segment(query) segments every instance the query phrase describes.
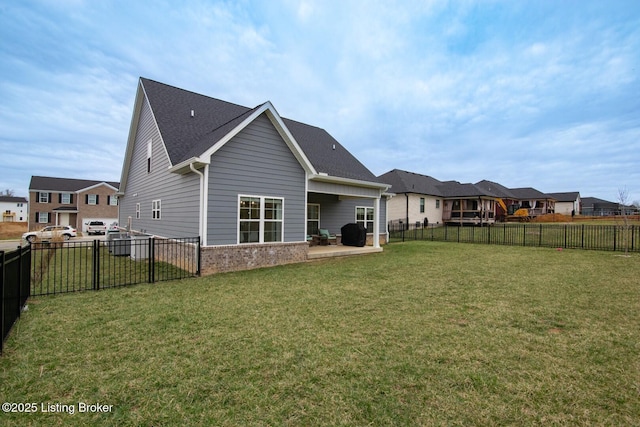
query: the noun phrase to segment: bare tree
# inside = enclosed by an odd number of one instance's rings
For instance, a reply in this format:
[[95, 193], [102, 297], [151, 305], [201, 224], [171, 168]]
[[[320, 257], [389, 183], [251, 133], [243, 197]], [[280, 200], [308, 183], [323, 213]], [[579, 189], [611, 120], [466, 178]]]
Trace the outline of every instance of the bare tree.
[[13, 197], [15, 195], [14, 190], [10, 189], [5, 189], [3, 193], [0, 193], [0, 196], [6, 196]]
[[626, 255], [628, 255], [629, 243], [629, 238], [631, 230], [631, 226], [628, 211], [629, 196], [627, 188], [618, 188], [618, 200], [620, 212], [622, 220], [622, 225], [620, 228], [622, 232], [622, 242], [624, 249]]

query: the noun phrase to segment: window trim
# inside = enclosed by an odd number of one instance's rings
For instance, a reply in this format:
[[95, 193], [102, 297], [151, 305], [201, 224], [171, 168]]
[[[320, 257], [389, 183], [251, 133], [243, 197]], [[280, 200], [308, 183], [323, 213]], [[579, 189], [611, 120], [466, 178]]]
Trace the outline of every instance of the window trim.
[[[367, 233], [372, 233], [375, 227], [375, 211], [374, 207], [364, 206], [355, 206], [355, 223], [363, 223], [363, 225], [367, 231]], [[358, 209], [364, 209], [364, 220], [358, 220]], [[373, 219], [369, 219], [367, 214], [369, 210], [372, 212]], [[371, 223], [371, 230], [369, 232], [368, 223]]]
[[[72, 204], [73, 202], [72, 193], [60, 193], [60, 204], [66, 204], [64, 205]], [[65, 202], [65, 198], [69, 198], [66, 200]]]
[[426, 202], [424, 197], [420, 197], [419, 202], [419, 209], [420, 213], [424, 213], [425, 211], [425, 206]]
[[140, 203], [136, 203], [135, 206], [135, 217], [136, 219], [140, 219], [140, 212], [141, 214], [140, 207]]
[[[50, 218], [49, 212], [36, 212], [36, 222], [39, 224], [48, 224], [49, 222], [49, 216]], [[43, 221], [43, 216], [46, 216], [46, 221]]]
[[[94, 206], [99, 205], [99, 195], [97, 194], [86, 194], [86, 204]], [[95, 198], [95, 203], [92, 203], [92, 198]]]
[[[285, 198], [283, 197], [258, 195], [238, 194], [237, 203], [237, 212], [236, 216], [237, 220], [237, 244], [242, 245], [247, 244], [284, 243], [285, 225], [284, 215], [285, 209]], [[243, 219], [240, 217], [241, 213], [241, 203], [243, 198], [259, 199], [260, 203], [259, 214], [259, 218], [255, 219]], [[257, 242], [241, 242], [241, 222], [251, 222], [258, 223], [259, 225], [258, 235], [259, 239]], [[265, 201], [269, 199], [280, 201], [280, 208], [281, 212], [280, 219], [269, 219], [265, 218]], [[265, 241], [265, 223], [280, 223], [280, 240], [274, 241]]]
[[152, 200], [152, 206], [151, 213], [152, 211], [151, 219], [154, 220], [160, 220], [161, 218], [161, 199], [154, 199], [156, 200]]
[[51, 193], [45, 192], [38, 192], [38, 203], [42, 203], [43, 204], [48, 203], [46, 204], [51, 203]]
[[[317, 227], [318, 231], [320, 228], [320, 204], [318, 203], [307, 203], [306, 216], [306, 233], [308, 236], [312, 234], [309, 230], [308, 223], [311, 221], [317, 222], [318, 226]], [[313, 206], [317, 207], [318, 216], [317, 219], [311, 218], [309, 218], [309, 206]]]

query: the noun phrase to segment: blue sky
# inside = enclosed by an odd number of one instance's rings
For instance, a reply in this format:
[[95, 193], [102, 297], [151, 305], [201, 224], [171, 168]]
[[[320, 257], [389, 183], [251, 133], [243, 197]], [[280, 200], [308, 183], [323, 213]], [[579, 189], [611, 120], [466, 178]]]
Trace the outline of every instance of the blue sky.
[[543, 1], [324, 1], [200, 1], [4, 0], [0, 7], [0, 187], [26, 196], [31, 175], [38, 175], [119, 181], [138, 78], [142, 76], [199, 93], [251, 107], [270, 100], [282, 116], [326, 129], [377, 175], [397, 167], [442, 179], [473, 183], [486, 178], [509, 187], [534, 187], [543, 192], [580, 191], [581, 195], [616, 201], [619, 188], [626, 188], [631, 200], [640, 200], [640, 1]]

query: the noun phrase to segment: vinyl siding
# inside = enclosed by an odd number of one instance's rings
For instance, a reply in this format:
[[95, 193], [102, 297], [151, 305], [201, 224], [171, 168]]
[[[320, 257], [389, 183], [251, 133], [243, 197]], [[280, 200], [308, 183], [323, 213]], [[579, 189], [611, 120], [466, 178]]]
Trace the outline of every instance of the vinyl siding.
[[[158, 130], [146, 99], [142, 105], [127, 183], [123, 183], [127, 193], [120, 197], [119, 225], [123, 227], [128, 224], [128, 218], [131, 218], [133, 230], [142, 230], [155, 235], [167, 237], [190, 237], [199, 235], [199, 176], [193, 173], [182, 175], [168, 172], [170, 164]], [[161, 199], [161, 219], [157, 220], [152, 219], [152, 200]], [[151, 172], [147, 173], [147, 142], [152, 139], [152, 157]], [[136, 219], [135, 204], [140, 203], [140, 219]]]
[[215, 153], [211, 157], [208, 181], [209, 188], [208, 201], [208, 245], [237, 244], [238, 212], [238, 195], [277, 197], [284, 198], [284, 242], [305, 241], [306, 216], [305, 171], [264, 113], [256, 119]]

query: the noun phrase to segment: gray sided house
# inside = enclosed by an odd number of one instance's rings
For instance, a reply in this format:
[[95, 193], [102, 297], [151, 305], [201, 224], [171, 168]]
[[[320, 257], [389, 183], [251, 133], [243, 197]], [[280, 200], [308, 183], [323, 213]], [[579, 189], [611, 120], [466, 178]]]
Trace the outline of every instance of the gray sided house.
[[371, 245], [378, 248], [385, 237], [387, 185], [380, 181], [325, 130], [281, 117], [269, 101], [251, 109], [146, 79], [142, 77], [139, 82], [123, 167], [119, 194], [120, 224], [133, 230], [167, 238], [200, 236], [203, 246], [201, 271], [205, 274], [307, 260], [308, 238], [322, 228], [339, 235], [341, 226], [358, 221], [367, 228]]

